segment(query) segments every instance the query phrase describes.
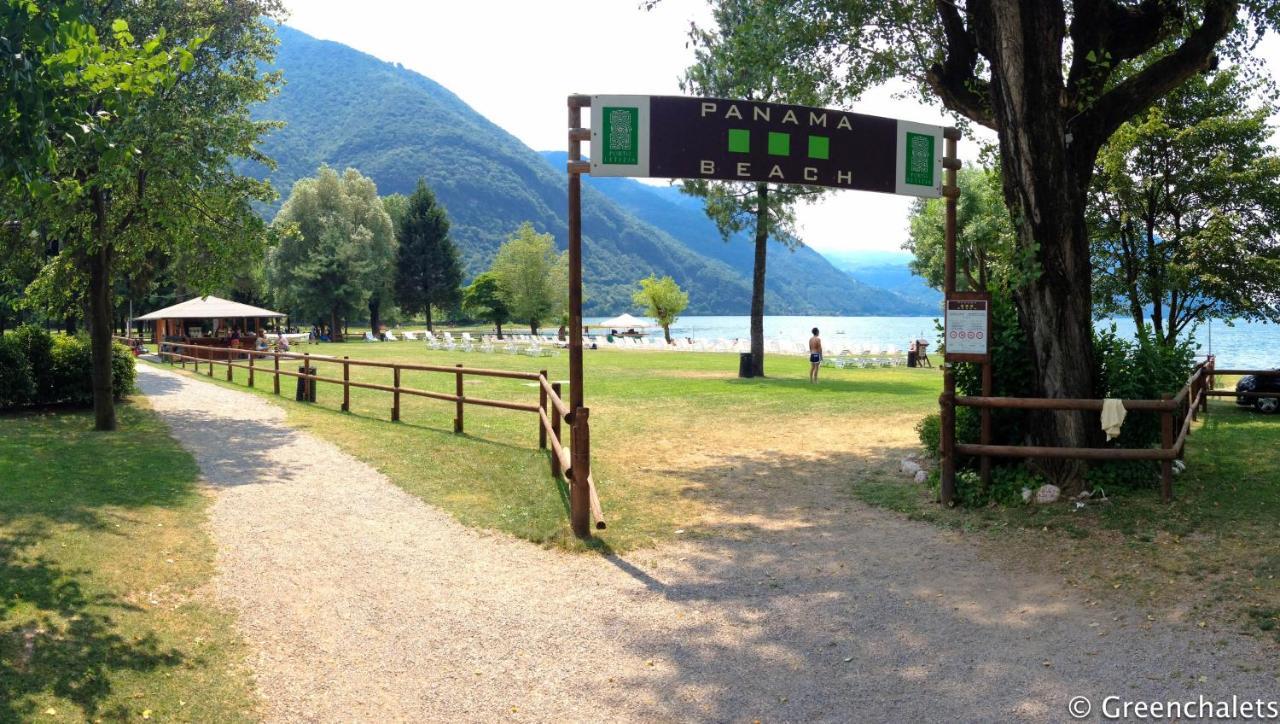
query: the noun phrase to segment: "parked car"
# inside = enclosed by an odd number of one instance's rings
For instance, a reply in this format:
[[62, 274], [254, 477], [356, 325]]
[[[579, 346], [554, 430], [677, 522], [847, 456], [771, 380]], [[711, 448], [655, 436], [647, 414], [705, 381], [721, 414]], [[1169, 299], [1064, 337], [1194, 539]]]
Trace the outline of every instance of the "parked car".
[[[1280, 374], [1273, 376], [1269, 375], [1265, 376], [1246, 375], [1239, 380], [1236, 387], [1236, 392], [1271, 392], [1280, 393]], [[1237, 396], [1236, 401], [1238, 405], [1252, 406], [1260, 412], [1269, 414], [1280, 411], [1280, 399], [1257, 397], [1259, 398]]]

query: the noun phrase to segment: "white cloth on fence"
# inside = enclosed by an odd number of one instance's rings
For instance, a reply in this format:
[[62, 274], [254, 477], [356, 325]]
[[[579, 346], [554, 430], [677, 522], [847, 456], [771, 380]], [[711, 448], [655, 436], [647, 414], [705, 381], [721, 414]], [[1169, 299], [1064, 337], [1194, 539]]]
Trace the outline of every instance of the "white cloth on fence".
[[1112, 398], [1108, 398], [1103, 401], [1101, 416], [1101, 425], [1105, 432], [1109, 442], [1120, 434], [1121, 427], [1125, 419], [1127, 412], [1121, 400]]

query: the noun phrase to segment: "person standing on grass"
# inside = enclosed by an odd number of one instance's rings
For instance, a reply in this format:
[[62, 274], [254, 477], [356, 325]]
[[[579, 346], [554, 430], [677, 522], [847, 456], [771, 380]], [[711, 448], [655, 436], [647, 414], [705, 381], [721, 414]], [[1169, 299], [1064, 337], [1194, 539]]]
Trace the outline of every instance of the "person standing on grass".
[[810, 383], [817, 383], [819, 370], [822, 357], [822, 343], [819, 334], [819, 329], [816, 327], [812, 329], [812, 335], [809, 341], [810, 360], [811, 364], [810, 379]]

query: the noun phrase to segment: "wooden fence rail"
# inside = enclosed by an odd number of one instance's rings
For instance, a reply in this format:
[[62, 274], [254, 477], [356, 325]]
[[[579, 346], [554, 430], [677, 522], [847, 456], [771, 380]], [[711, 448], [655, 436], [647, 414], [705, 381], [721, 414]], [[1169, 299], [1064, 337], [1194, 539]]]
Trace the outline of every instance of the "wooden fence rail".
[[[193, 364], [195, 373], [200, 373], [202, 365], [207, 365], [207, 375], [213, 378], [216, 365], [225, 368], [225, 380], [234, 382], [234, 369], [246, 370], [251, 387], [257, 373], [272, 375], [274, 394], [280, 395], [280, 376], [302, 379], [302, 401], [312, 400], [312, 384], [325, 383], [340, 386], [343, 391], [341, 411], [350, 412], [350, 388], [358, 388], [386, 392], [392, 395], [391, 421], [400, 421], [400, 396], [408, 395], [455, 403], [454, 433], [464, 433], [464, 405], [474, 405], [538, 414], [539, 449], [550, 449], [550, 466], [553, 477], [563, 476], [573, 486], [585, 486], [596, 529], [606, 529], [606, 523], [588, 460], [589, 445], [586, 408], [581, 408], [582, 416], [572, 415], [562, 397], [560, 384], [549, 382], [545, 369], [537, 373], [464, 367], [386, 362], [288, 352], [212, 347], [163, 341], [159, 349], [160, 360], [171, 363]], [[533, 381], [538, 383], [538, 404], [473, 397], [465, 394], [463, 378], [467, 375]], [[456, 378], [453, 394], [406, 387], [400, 383], [402, 371], [444, 373]], [[387, 368], [392, 374], [391, 385], [351, 380], [351, 367]], [[322, 376], [311, 366], [316, 363], [342, 365], [342, 378]], [[281, 369], [280, 360], [297, 360], [303, 364], [297, 372]], [[562, 421], [569, 423], [572, 447], [565, 445], [562, 439]], [[271, 359], [271, 368], [254, 364], [257, 359]], [[583, 477], [574, 474], [575, 468], [588, 471]]]
[[[1161, 462], [1161, 496], [1166, 503], [1173, 498], [1173, 461], [1183, 456], [1192, 421], [1196, 418], [1197, 411], [1207, 413], [1207, 397], [1213, 395], [1214, 359], [1196, 365], [1186, 383], [1175, 395], [1166, 395], [1160, 400], [1122, 400], [1124, 406], [1128, 412], [1155, 412], [1161, 415], [1161, 443], [1159, 448], [1099, 448], [1055, 447], [991, 444], [989, 425], [983, 425], [979, 444], [958, 443], [948, 435], [943, 435], [941, 450], [944, 460], [953, 461], [956, 454], [980, 457], [983, 485], [990, 485], [990, 457], [1099, 460], [1152, 460]], [[940, 400], [944, 414], [954, 414], [954, 407], [968, 407], [980, 409], [1013, 409], [1051, 411], [1102, 411], [1103, 400], [1093, 399], [954, 396], [950, 408], [945, 393]]]

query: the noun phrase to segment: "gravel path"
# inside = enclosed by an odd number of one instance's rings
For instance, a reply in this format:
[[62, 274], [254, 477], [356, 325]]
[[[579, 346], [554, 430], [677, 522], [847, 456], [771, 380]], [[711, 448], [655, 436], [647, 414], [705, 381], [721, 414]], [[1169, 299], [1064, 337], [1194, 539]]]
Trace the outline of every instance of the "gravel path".
[[1275, 669], [1247, 641], [1191, 627], [1150, 623], [1139, 613], [1088, 602], [1046, 577], [1001, 569], [957, 536], [849, 502], [808, 509], [789, 525], [762, 526], [745, 539], [704, 538], [620, 558], [566, 554], [463, 527], [325, 441], [285, 426], [283, 411], [258, 397], [144, 365], [139, 367], [139, 385], [217, 490], [209, 523], [220, 552], [216, 594], [237, 610], [268, 721], [444, 720], [489, 721], [505, 717], [532, 721], [641, 720], [753, 721], [1066, 720], [1066, 701], [1076, 695], [1155, 699], [1278, 696]]

